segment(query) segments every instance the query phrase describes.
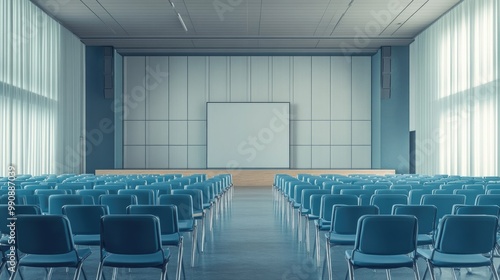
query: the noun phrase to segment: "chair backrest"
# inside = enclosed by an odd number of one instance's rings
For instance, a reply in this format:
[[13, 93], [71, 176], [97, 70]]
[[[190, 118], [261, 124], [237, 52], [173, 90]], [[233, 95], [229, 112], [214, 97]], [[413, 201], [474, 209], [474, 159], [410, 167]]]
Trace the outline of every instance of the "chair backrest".
[[18, 215], [16, 222], [16, 243], [17, 247], [22, 253], [29, 254], [41, 254], [48, 255], [69, 253], [75, 250], [69, 221], [64, 215]]
[[490, 184], [486, 184], [485, 189], [486, 193], [487, 192], [491, 190], [500, 190], [500, 184], [496, 183], [492, 184], [491, 182]]
[[178, 221], [177, 206], [173, 205], [132, 205], [127, 208], [127, 212], [130, 214], [150, 214], [155, 216], [159, 218], [160, 222], [161, 234], [170, 234], [179, 233]]
[[476, 200], [475, 205], [495, 205], [500, 206], [500, 194], [484, 194], [476, 196]]
[[16, 215], [25, 214], [41, 214], [41, 211], [38, 206], [34, 205], [15, 205], [15, 210], [11, 210], [9, 209], [10, 207], [6, 204], [0, 204], [0, 233], [5, 234], [9, 234], [11, 228], [8, 227], [11, 221], [10, 219], [13, 217], [12, 214]]
[[101, 249], [109, 253], [122, 254], [151, 254], [161, 251], [161, 241], [160, 222], [157, 216], [146, 214], [130, 214], [124, 215], [118, 214], [116, 215], [106, 215], [101, 218], [101, 225], [100, 229], [101, 239]]
[[191, 195], [187, 194], [172, 194], [170, 195], [161, 195], [158, 199], [158, 205], [175, 205], [177, 208], [178, 216], [178, 220], [181, 221], [189, 220], [193, 220], [193, 216], [194, 212], [193, 207], [193, 200]]
[[140, 205], [151, 205], [155, 204], [154, 197], [155, 197], [154, 192], [153, 190], [139, 189], [135, 189], [135, 186], [134, 189], [124, 189], [118, 190], [118, 194], [121, 195], [135, 195], [137, 198], [137, 204]]
[[497, 218], [500, 214], [500, 207], [496, 205], [454, 205], [453, 207], [452, 214], [459, 215], [490, 215], [497, 216]]
[[404, 194], [375, 194], [371, 196], [371, 198], [370, 205], [374, 205], [378, 207], [379, 209], [379, 213], [382, 214], [391, 214], [392, 212], [393, 205], [400, 204], [407, 204], [408, 199], [406, 195]]
[[364, 215], [377, 215], [379, 212], [378, 207], [373, 205], [361, 206], [363, 205], [334, 205], [333, 210], [330, 231], [335, 233], [342, 234], [355, 234], [356, 232], [358, 219]]
[[203, 203], [208, 203], [213, 200], [213, 196], [212, 194], [213, 190], [212, 189], [212, 185], [201, 183], [197, 183], [189, 185], [183, 187], [188, 190], [192, 189], [202, 191], [203, 199]]
[[61, 183], [57, 185], [56, 185], [55, 189], [69, 190], [72, 194], [76, 193], [77, 190], [86, 188], [86, 184], [85, 183], [81, 183], [73, 182], [71, 183]]
[[105, 215], [109, 214], [108, 206], [104, 205], [66, 205], [62, 207], [62, 212], [69, 220], [71, 224], [72, 234], [100, 234], [100, 218]]
[[496, 235], [498, 223], [498, 219], [496, 216], [488, 215], [445, 215], [441, 220], [437, 230], [434, 247], [438, 252], [453, 254], [484, 254], [491, 253], [495, 247], [496, 241]]
[[393, 184], [390, 188], [390, 189], [395, 190], [406, 190], [408, 192], [413, 189], [411, 184]]
[[99, 197], [102, 195], [109, 194], [108, 190], [100, 189], [81, 189], [83, 190], [78, 190], [77, 189], [76, 194], [81, 195], [92, 196], [94, 200], [94, 204], [98, 204], [99, 202]]
[[482, 191], [482, 193], [485, 193], [485, 188], [484, 184], [476, 183], [474, 184], [466, 184], [462, 187], [465, 189], [473, 189]]
[[332, 195], [324, 195], [321, 200], [320, 209], [320, 219], [327, 221], [331, 221], [332, 217], [332, 209], [334, 205], [358, 205], [358, 197], [354, 195], [340, 194], [339, 195], [335, 194], [330, 194]]
[[93, 197], [74, 194], [60, 194], [56, 195], [50, 195], [48, 202], [48, 214], [62, 214], [62, 207], [65, 205], [84, 205], [82, 204], [90, 205], [94, 205]]
[[127, 212], [126, 210], [129, 205], [133, 205], [137, 204], [137, 197], [134, 195], [130, 195], [124, 194], [120, 195], [116, 194], [109, 194], [107, 195], [101, 195], [99, 198], [100, 200], [99, 204], [106, 205], [108, 206], [110, 215], [111, 214], [126, 214]]
[[422, 196], [426, 194], [432, 194], [432, 189], [413, 189], [409, 191], [409, 204], [415, 205], [419, 205], [421, 201]]
[[389, 185], [383, 184], [365, 184], [364, 186], [363, 184], [363, 189], [368, 190], [373, 190], [371, 191], [375, 192], [375, 190], [384, 189], [388, 189], [390, 188]]
[[148, 185], [140, 185], [136, 186], [136, 189], [145, 189], [154, 190], [155, 192], [155, 199], [157, 199], [159, 195], [166, 194], [171, 194], [172, 189], [171, 184], [165, 183], [161, 182], [163, 183], [155, 183]]
[[203, 198], [203, 194], [201, 190], [195, 189], [184, 189], [180, 190], [174, 190], [173, 189], [172, 194], [186, 194], [192, 196], [193, 208], [194, 213], [199, 213], [203, 211], [203, 202], [204, 204]]
[[112, 184], [96, 185], [95, 184], [94, 189], [107, 190], [109, 194], [117, 194], [119, 189], [126, 189], [126, 183], [114, 183]]
[[392, 215], [412, 215], [416, 217], [418, 221], [418, 234], [428, 234], [432, 233], [435, 229], [436, 225], [436, 216], [437, 210], [436, 206], [432, 205], [394, 205], [392, 211]]
[[400, 194], [408, 196], [409, 191], [405, 189], [377, 189], [374, 194]]
[[358, 219], [354, 250], [365, 254], [388, 255], [398, 255], [415, 253], [417, 246], [417, 238], [418, 222], [416, 217], [411, 215], [363, 215]]
[[308, 189], [313, 189], [317, 190], [321, 188], [320, 187], [315, 185], [297, 185], [294, 190], [295, 194], [294, 195], [294, 199], [295, 203], [300, 204], [302, 204], [302, 191]]
[[455, 194], [460, 194], [465, 195], [466, 198], [465, 203], [467, 205], [474, 205], [476, 200], [477, 196], [481, 194], [485, 194], [483, 190], [475, 189], [456, 189], [452, 192]]
[[355, 185], [338, 183], [337, 184], [332, 186], [331, 189], [331, 194], [341, 194], [343, 189], [360, 190], [362, 189], [362, 185]]
[[329, 190], [317, 189], [306, 189], [302, 191], [302, 206], [301, 211], [306, 212], [307, 212], [310, 210], [311, 206], [311, 196], [314, 194], [322, 194], [326, 195], [330, 193], [330, 191]]
[[443, 194], [427, 194], [422, 196], [421, 203], [423, 205], [435, 205], [437, 208], [437, 212], [436, 216], [437, 222], [445, 215], [453, 213], [452, 212], [453, 205], [458, 204], [465, 204], [465, 195]]

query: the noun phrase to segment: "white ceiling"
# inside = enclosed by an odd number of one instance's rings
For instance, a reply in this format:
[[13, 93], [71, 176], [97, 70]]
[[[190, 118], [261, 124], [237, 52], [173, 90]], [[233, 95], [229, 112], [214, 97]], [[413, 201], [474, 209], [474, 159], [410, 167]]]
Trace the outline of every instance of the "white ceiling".
[[[461, 0], [170, 0], [175, 4], [175, 8], [170, 5], [169, 0], [31, 0], [67, 28], [81, 38], [86, 45], [113, 46], [122, 54], [298, 54], [363, 54], [374, 53], [382, 46], [409, 45], [414, 37]], [[188, 30], [184, 30], [175, 12], [180, 14]]]

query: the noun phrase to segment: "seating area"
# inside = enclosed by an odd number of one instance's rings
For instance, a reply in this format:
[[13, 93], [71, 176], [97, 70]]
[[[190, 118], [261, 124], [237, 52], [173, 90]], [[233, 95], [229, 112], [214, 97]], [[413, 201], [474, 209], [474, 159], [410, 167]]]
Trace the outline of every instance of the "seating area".
[[[69, 267], [75, 268], [73, 279], [93, 277], [95, 275], [88, 276], [83, 265], [86, 259], [92, 255], [99, 256], [96, 268], [97, 279], [106, 279], [107, 267], [112, 267], [112, 278], [116, 279], [119, 268], [159, 268], [161, 272], [161, 279], [167, 279], [167, 266], [171, 258], [171, 250], [176, 252], [177, 259], [174, 263], [176, 280], [186, 279], [186, 273], [197, 265], [197, 257], [208, 242], [216, 242], [213, 231], [230, 210], [233, 192], [232, 178], [230, 174], [220, 174], [209, 178], [204, 174], [184, 176], [180, 174], [170, 175], [120, 175], [98, 176], [90, 174], [67, 174], [63, 175], [44, 175], [40, 176], [20, 175], [13, 182], [0, 177], [0, 191], [8, 198], [0, 206], [2, 222], [0, 229], [2, 236], [0, 243], [3, 253], [0, 275], [14, 279], [22, 277], [24, 273], [32, 273], [22, 267], [47, 268], [47, 278], [52, 278], [54, 268], [66, 266], [66, 275]], [[183, 255], [185, 238], [191, 241], [185, 249], [191, 249], [190, 266], [184, 267]], [[186, 197], [188, 203], [178, 200], [178, 196]], [[17, 219], [14, 226], [10, 225], [13, 217]], [[15, 243], [17, 252], [10, 250]], [[207, 217], [210, 222], [205, 229], [205, 224]]]
[[[24, 240], [34, 234], [41, 237], [24, 242], [35, 249], [19, 246], [17, 279], [40, 279], [47, 275], [51, 279], [152, 279], [279, 279], [392, 279], [497, 279], [499, 261], [496, 257], [498, 220], [499, 208], [497, 194], [488, 194], [487, 188], [495, 184], [499, 178], [471, 178], [444, 176], [437, 177], [409, 175], [353, 175], [345, 176], [329, 175], [315, 176], [304, 174], [295, 177], [276, 173], [271, 195], [269, 188], [243, 187], [234, 188], [231, 176], [224, 175], [207, 178], [182, 176], [183, 180], [148, 181], [140, 175], [128, 175], [135, 181], [129, 185], [126, 179], [108, 182], [117, 193], [103, 192], [95, 200], [90, 193], [78, 194], [96, 189], [86, 184], [65, 193], [42, 194], [47, 203], [47, 211], [43, 212], [40, 205], [27, 204], [19, 206], [19, 215], [28, 214], [31, 225], [53, 223], [57, 226], [26, 230], [26, 222], [17, 229]], [[472, 206], [462, 193], [440, 194], [425, 193], [420, 196], [420, 203], [411, 203], [410, 194], [420, 190], [439, 190], [462, 180], [467, 187], [474, 180], [474, 190], [480, 190], [479, 185], [484, 186], [484, 192], [478, 192]], [[42, 240], [49, 240], [58, 228], [67, 240], [55, 250], [49, 246], [35, 246]], [[8, 243], [9, 229], [5, 223], [0, 229], [3, 234], [2, 244]], [[9, 279], [9, 264], [5, 263], [0, 279]], [[0, 207], [2, 220], [8, 218], [8, 203]], [[58, 254], [56, 265], [50, 262], [49, 254]], [[57, 183], [42, 190], [62, 190]], [[60, 261], [69, 252], [77, 258]], [[214, 192], [216, 184], [221, 184], [221, 193]], [[26, 185], [16, 181], [17, 191]], [[138, 197], [142, 194], [147, 194], [140, 204]], [[28, 259], [20, 252], [31, 252]], [[147, 256], [143, 261], [136, 254]], [[36, 182], [45, 187], [44, 180]], [[106, 186], [106, 182], [99, 182], [99, 186]], [[157, 190], [152, 186], [162, 186]], [[119, 185], [126, 188], [115, 189]]]
[[[499, 247], [497, 237], [500, 197], [491, 192], [497, 189], [500, 177], [473, 177], [438, 175], [434, 176], [414, 175], [344, 175], [328, 174], [320, 175], [300, 174], [296, 177], [285, 174], [275, 174], [273, 190], [275, 212], [282, 222], [282, 226], [297, 237], [297, 245], [304, 250], [304, 257], [314, 260], [324, 279], [334, 279], [335, 270], [345, 271], [345, 266], [339, 269], [337, 262], [332, 260], [332, 254], [338, 254], [338, 246], [343, 246], [342, 250], [347, 261], [348, 272], [346, 278], [354, 279], [354, 271], [359, 268], [386, 270], [387, 279], [391, 279], [391, 269], [405, 267], [413, 269], [415, 280], [420, 278], [417, 260], [421, 259], [426, 269], [422, 276], [430, 275], [433, 280], [437, 279], [435, 271], [438, 267], [449, 268], [452, 275], [461, 273], [460, 268], [469, 269], [464, 273], [470, 273], [472, 267], [484, 266], [490, 269], [490, 276], [498, 280], [498, 274], [493, 261]], [[403, 217], [414, 217], [415, 223], [410, 220], [392, 222]], [[312, 228], [316, 231], [312, 238], [309, 233]], [[306, 238], [302, 238], [304, 231]]]

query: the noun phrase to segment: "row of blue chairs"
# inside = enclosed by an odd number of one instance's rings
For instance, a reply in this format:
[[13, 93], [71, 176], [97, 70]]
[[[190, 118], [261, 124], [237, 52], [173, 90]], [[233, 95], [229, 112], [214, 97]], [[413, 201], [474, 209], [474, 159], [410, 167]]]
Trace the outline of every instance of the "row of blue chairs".
[[[277, 175], [275, 178], [275, 185], [280, 181], [285, 182], [281, 187], [274, 185], [273, 189], [275, 194], [275, 199], [277, 207], [285, 214], [292, 213], [292, 215], [288, 215], [286, 219], [291, 217], [292, 228], [294, 228], [294, 216], [298, 215], [298, 236], [299, 242], [302, 241], [301, 235], [304, 229], [306, 230], [306, 244], [307, 252], [310, 253], [309, 228], [310, 221], [315, 221], [316, 234], [315, 243], [316, 258], [318, 266], [320, 265], [320, 236], [319, 232], [323, 230], [330, 230], [330, 221], [332, 213], [332, 206], [337, 204], [356, 205], [372, 205], [380, 207], [379, 213], [388, 214], [392, 213], [392, 206], [400, 204], [411, 204], [406, 194], [402, 192], [390, 192], [389, 189], [382, 188], [373, 190], [354, 187], [341, 190], [342, 195], [334, 193], [334, 187], [330, 190], [322, 188], [286, 175]], [[423, 193], [423, 189], [409, 190], [415, 193], [421, 192], [418, 197], [420, 203], [413, 203], [416, 204], [441, 205], [439, 208], [439, 218], [451, 212], [454, 204], [466, 204], [466, 196], [461, 194], [453, 195], [431, 195], [431, 191]], [[491, 204], [500, 205], [500, 196], [494, 195], [479, 195], [479, 204]], [[305, 227], [300, 226], [302, 218], [306, 219]], [[365, 200], [360, 198], [366, 194]], [[283, 187], [288, 184], [289, 188]]]
[[[8, 255], [15, 255], [17, 265], [9, 267], [9, 271], [14, 270], [9, 279], [15, 279], [20, 267], [48, 267], [50, 276], [54, 267], [75, 267], [74, 280], [78, 279], [81, 273], [87, 278], [82, 268], [83, 261], [92, 253], [89, 248], [78, 249], [75, 245], [100, 246], [100, 258], [96, 280], [102, 278], [103, 267], [114, 267], [141, 268], [154, 267], [162, 270], [162, 279], [167, 279], [167, 267], [170, 257], [169, 245], [179, 247], [177, 280], [180, 279], [182, 263], [182, 229], [177, 217], [177, 207], [172, 205], [138, 206], [129, 206], [127, 215], [121, 214], [109, 215], [106, 206], [94, 205], [68, 205], [63, 207], [64, 215], [40, 215], [39, 207], [26, 205], [17, 209], [15, 235], [15, 251], [2, 239], [3, 267]], [[0, 207], [2, 213], [7, 212], [7, 207]]]

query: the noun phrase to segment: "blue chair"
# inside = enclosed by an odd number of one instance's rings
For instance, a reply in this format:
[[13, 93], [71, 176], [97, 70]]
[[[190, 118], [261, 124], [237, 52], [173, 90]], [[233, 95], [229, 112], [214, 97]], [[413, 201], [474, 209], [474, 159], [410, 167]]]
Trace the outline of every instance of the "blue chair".
[[498, 280], [499, 278], [493, 263], [493, 257], [496, 244], [496, 236], [498, 224], [498, 217], [490, 215], [445, 215], [441, 220], [438, 227], [434, 245], [432, 249], [417, 249], [418, 255], [426, 260], [431, 279], [436, 280], [433, 267], [454, 268], [464, 268], [481, 267], [485, 266], [489, 267], [493, 275], [494, 279]]
[[328, 272], [329, 280], [333, 280], [332, 270], [331, 247], [338, 245], [353, 245], [355, 244], [358, 219], [364, 215], [378, 215], [379, 211], [377, 207], [372, 205], [371, 206], [351, 205], [334, 205], [333, 210], [330, 231], [325, 235], [326, 241], [326, 252], [325, 259]]
[[422, 196], [421, 201], [421, 205], [433, 205], [437, 207], [436, 219], [436, 223], [439, 223], [439, 220], [445, 215], [451, 214], [452, 212], [453, 205], [458, 204], [465, 204], [465, 195], [443, 194], [431, 194], [429, 195], [427, 194]]
[[117, 215], [106, 215], [101, 218], [101, 227], [100, 258], [97, 275], [97, 280], [101, 280], [104, 267], [123, 268], [156, 268], [161, 269], [161, 280], [167, 280], [167, 265], [170, 257], [170, 253], [168, 249], [163, 249], [161, 240], [160, 223], [158, 217], [152, 215], [142, 214]]
[[33, 192], [36, 197], [36, 201], [38, 201], [38, 205], [39, 205], [42, 212], [43, 213], [48, 213], [49, 203], [49, 197], [50, 195], [61, 194], [67, 194], [66, 190], [45, 189], [37, 189]]
[[473, 189], [457, 189], [453, 191], [453, 194], [465, 195], [465, 204], [468, 205], [475, 205], [475, 202], [478, 195], [484, 194], [484, 192], [483, 190]]
[[135, 189], [124, 189], [118, 190], [118, 194], [121, 195], [135, 195], [137, 198], [137, 204], [140, 205], [154, 205], [155, 203], [155, 198], [154, 191], [152, 190], [141, 189], [137, 189], [133, 188]]
[[76, 245], [91, 246], [100, 246], [100, 220], [102, 216], [110, 214], [107, 205], [64, 205], [62, 208], [62, 213], [67, 217], [70, 222], [73, 235], [73, 240]]
[[62, 207], [65, 205], [93, 205], [94, 203], [93, 197], [74, 194], [59, 194], [57, 195], [50, 195], [48, 202], [48, 214], [62, 214]]
[[191, 265], [191, 267], [194, 267], [195, 261], [195, 256], [197, 244], [197, 229], [195, 219], [193, 215], [193, 200], [191, 195], [185, 194], [173, 194], [169, 195], [161, 195], [158, 199], [158, 205], [176, 205], [178, 213], [179, 229], [182, 232], [191, 232], [192, 240]]
[[161, 240], [163, 246], [174, 246], [179, 248], [178, 255], [177, 266], [176, 279], [180, 280], [181, 272], [185, 275], [183, 261], [183, 238], [178, 226], [178, 220], [177, 207], [174, 205], [130, 205], [127, 210], [129, 214], [150, 214], [159, 218], [161, 231]]
[[402, 205], [400, 204], [404, 205], [407, 204], [408, 199], [406, 194], [374, 194], [371, 198], [370, 205], [374, 205], [378, 207], [379, 209], [379, 213], [382, 214], [391, 214], [393, 206], [397, 204]]
[[455, 215], [490, 215], [497, 216], [497, 218], [500, 214], [500, 207], [496, 205], [454, 205], [453, 207], [452, 214]]
[[49, 275], [54, 267], [73, 267], [76, 269], [72, 280], [78, 280], [82, 271], [85, 277], [85, 273], [83, 272], [82, 265], [84, 261], [91, 253], [90, 249], [86, 248], [82, 249], [76, 249], [73, 242], [69, 219], [62, 215], [18, 215], [16, 223], [16, 248], [22, 256], [19, 260], [17, 265], [10, 279], [14, 279], [20, 267], [41, 267], [50, 268]]
[[121, 194], [123, 195], [113, 194], [110, 194], [106, 195], [102, 195], [98, 198], [100, 199], [99, 204], [103, 205], [107, 205], [109, 209], [109, 214], [126, 214], [128, 210], [126, 210], [128, 206], [137, 204], [137, 197], [134, 195], [129, 195]]
[[77, 190], [84, 189], [86, 188], [86, 184], [84, 183], [70, 182], [72, 183], [63, 183], [56, 185], [55, 189], [60, 189], [70, 191], [67, 193], [75, 194]]
[[412, 215], [416, 217], [418, 221], [418, 227], [417, 246], [432, 245], [434, 240], [433, 235], [435, 231], [436, 223], [436, 216], [437, 210], [436, 206], [432, 205], [394, 205], [392, 211], [392, 215]]
[[421, 201], [422, 196], [426, 194], [432, 194], [432, 189], [413, 189], [409, 191], [408, 204], [415, 205], [419, 205]]
[[500, 194], [485, 194], [483, 195], [478, 195], [476, 199], [475, 205], [495, 205], [500, 206]]
[[[306, 249], [307, 253], [310, 253], [310, 221], [318, 219], [314, 215], [310, 215], [312, 212], [311, 200], [311, 196], [316, 194], [325, 195], [329, 194], [330, 192], [329, 190], [317, 189], [307, 189], [302, 191], [302, 205], [299, 211], [300, 215], [306, 219], [305, 224], [305, 229]], [[302, 229], [299, 228], [299, 233], [302, 233]]]
[[117, 194], [119, 189], [126, 189], [126, 183], [111, 183], [109, 184], [99, 185], [95, 185], [93, 189], [98, 190], [107, 190], [109, 194]]
[[419, 279], [419, 274], [417, 264], [417, 238], [418, 224], [416, 216], [406, 215], [363, 215], [358, 221], [354, 246], [354, 250], [347, 250], [345, 254], [348, 265], [350, 279], [354, 280], [354, 270], [359, 268], [380, 269], [385, 269], [387, 274], [387, 278], [390, 279], [390, 269], [401, 268], [407, 267], [414, 270], [415, 279]]
[[354, 195], [344, 194], [334, 194], [330, 195], [326, 195], [322, 196], [320, 206], [320, 213], [319, 218], [315, 222], [315, 242], [316, 250], [315, 248], [317, 264], [318, 266], [320, 263], [320, 231], [328, 231], [331, 229], [332, 213], [333, 206], [338, 205], [358, 205], [358, 197]]
[[80, 190], [76, 190], [76, 194], [80, 195], [84, 195], [93, 197], [94, 203], [94, 204], [98, 204], [99, 202], [99, 196], [107, 194], [109, 194], [108, 190], [106, 190], [100, 189], [102, 190], [96, 189], [84, 189]]

